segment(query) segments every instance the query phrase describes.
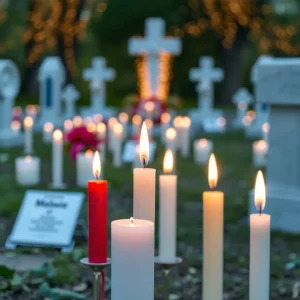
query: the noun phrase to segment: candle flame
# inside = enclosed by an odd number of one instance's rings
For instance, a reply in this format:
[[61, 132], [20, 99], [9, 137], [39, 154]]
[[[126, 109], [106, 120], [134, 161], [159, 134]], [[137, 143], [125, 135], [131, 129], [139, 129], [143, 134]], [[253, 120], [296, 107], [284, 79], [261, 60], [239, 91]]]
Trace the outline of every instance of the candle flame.
[[25, 158], [25, 162], [28, 163], [30, 163], [32, 159], [32, 157], [30, 156], [26, 156]]
[[140, 115], [134, 115], [132, 119], [132, 123], [135, 125], [140, 125], [142, 121], [142, 119]]
[[254, 199], [255, 205], [258, 211], [261, 213], [265, 206], [266, 200], [266, 189], [263, 175], [262, 171], [259, 170], [256, 177], [254, 193]]
[[94, 155], [93, 162], [93, 174], [97, 180], [100, 176], [101, 172], [101, 164], [100, 155], [98, 151], [96, 151]]
[[163, 169], [164, 173], [172, 173], [174, 164], [174, 159], [172, 151], [169, 149], [168, 149], [165, 154], [163, 164]]
[[218, 180], [218, 172], [216, 160], [215, 155], [212, 153], [210, 156], [209, 160], [208, 169], [208, 180], [210, 188], [212, 189], [216, 188]]
[[58, 129], [56, 129], [53, 133], [53, 139], [56, 141], [61, 141], [63, 137], [62, 131]]
[[25, 128], [31, 128], [33, 125], [33, 118], [29, 116], [26, 116], [24, 119], [24, 124]]
[[53, 125], [51, 122], [46, 122], [43, 127], [43, 128], [45, 132], [49, 132], [53, 131], [54, 126]]
[[141, 163], [145, 168], [148, 163], [149, 157], [149, 141], [147, 128], [145, 122], [143, 122], [140, 139], [140, 159]]
[[166, 131], [166, 139], [169, 140], [175, 140], [177, 135], [176, 130], [173, 128], [168, 128]]

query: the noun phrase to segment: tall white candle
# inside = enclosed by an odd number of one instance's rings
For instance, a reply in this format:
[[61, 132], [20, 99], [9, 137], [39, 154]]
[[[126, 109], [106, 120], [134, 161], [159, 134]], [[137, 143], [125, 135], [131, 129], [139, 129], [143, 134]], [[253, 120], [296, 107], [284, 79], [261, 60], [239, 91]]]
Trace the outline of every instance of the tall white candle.
[[134, 115], [132, 119], [132, 135], [136, 135], [140, 133], [141, 123], [142, 125], [142, 119], [140, 115]]
[[267, 214], [261, 214], [265, 206], [266, 198], [266, 193], [264, 180], [262, 172], [259, 171], [256, 179], [254, 195], [256, 208], [258, 209], [259, 213], [250, 215], [250, 272], [249, 295], [249, 300], [269, 300], [270, 276], [270, 230], [271, 216]]
[[44, 124], [43, 129], [43, 139], [44, 143], [51, 143], [52, 139], [53, 129], [54, 127], [52, 123], [50, 122], [48, 122]]
[[149, 158], [149, 142], [147, 130], [145, 121], [142, 126], [140, 141], [140, 160], [143, 168], [135, 168], [133, 171], [134, 182], [133, 187], [134, 191], [133, 196], [133, 212], [134, 218], [147, 220], [155, 222], [155, 180], [156, 170], [154, 169], [146, 168]]
[[173, 155], [171, 150], [167, 150], [164, 158], [163, 169], [165, 174], [159, 176], [160, 188], [160, 196], [159, 201], [160, 205], [159, 216], [159, 258], [161, 262], [166, 262], [171, 263], [176, 261], [176, 232], [177, 190], [177, 176], [171, 174], [173, 170]]
[[52, 187], [55, 188], [62, 188], [64, 187], [63, 180], [63, 135], [62, 131], [57, 129], [53, 132], [52, 153]]
[[78, 153], [76, 157], [76, 180], [77, 186], [82, 187], [87, 187], [88, 181], [94, 179], [93, 172], [92, 173], [93, 167], [93, 152], [92, 150], [88, 150], [83, 153]]
[[29, 116], [28, 116], [24, 118], [24, 153], [27, 154], [32, 154], [33, 152], [33, 118]]
[[267, 143], [269, 138], [270, 124], [268, 122], [265, 122], [262, 127], [263, 141], [264, 139]]
[[116, 220], [111, 223], [112, 253], [112, 277], [111, 300], [154, 300], [154, 223], [149, 221], [136, 219], [126, 219], [124, 220]]
[[16, 120], [13, 120], [11, 123], [11, 128], [14, 134], [15, 133], [17, 135], [19, 134], [21, 129], [21, 125], [20, 121]]
[[166, 112], [161, 115], [161, 126], [160, 130], [161, 136], [161, 142], [164, 143], [165, 143], [166, 137], [166, 130], [170, 127], [171, 115], [167, 112]]
[[202, 138], [202, 139], [194, 141], [194, 158], [195, 162], [202, 165], [207, 164], [211, 153], [212, 153], [213, 149], [213, 142], [204, 138]]
[[118, 168], [122, 166], [122, 148], [123, 132], [123, 128], [121, 124], [120, 123], [116, 123], [113, 128], [113, 135], [114, 145], [112, 150], [113, 156], [113, 166]]
[[177, 137], [177, 149], [181, 151], [182, 148], [183, 138], [182, 126], [183, 118], [182, 116], [176, 116], [173, 121], [173, 125], [176, 131]]
[[190, 133], [191, 121], [189, 117], [184, 117], [182, 118], [181, 131], [181, 135], [182, 133], [181, 140], [181, 153], [183, 157], [188, 157], [190, 152]]
[[40, 159], [37, 157], [25, 156], [27, 157], [20, 157], [16, 158], [15, 163], [16, 180], [19, 185], [25, 186], [29, 186], [36, 185], [40, 183]]
[[268, 143], [264, 140], [261, 140], [253, 142], [252, 147], [252, 153], [253, 165], [256, 167], [263, 167], [265, 166], [267, 161], [268, 147]]
[[120, 123], [123, 127], [123, 140], [126, 140], [128, 135], [128, 123], [129, 117], [127, 113], [125, 112], [121, 112], [118, 117]]
[[154, 114], [154, 110], [155, 106], [153, 102], [151, 101], [147, 101], [145, 104], [144, 108], [145, 108], [146, 115], [146, 119], [148, 119], [153, 120]]
[[108, 147], [109, 151], [112, 151], [114, 146], [113, 132], [113, 128], [116, 123], [118, 123], [117, 119], [114, 117], [113, 117], [108, 120], [107, 133], [108, 143]]
[[203, 277], [202, 300], [219, 300], [223, 299], [223, 237], [224, 201], [224, 194], [220, 191], [214, 191], [217, 185], [218, 173], [215, 157], [212, 153], [209, 162], [209, 184], [212, 191], [207, 191], [203, 193]]
[[105, 123], [101, 122], [98, 124], [97, 125], [97, 137], [100, 141], [99, 146], [98, 144], [98, 149], [101, 155], [101, 158], [102, 162], [105, 162], [106, 158], [106, 127]]

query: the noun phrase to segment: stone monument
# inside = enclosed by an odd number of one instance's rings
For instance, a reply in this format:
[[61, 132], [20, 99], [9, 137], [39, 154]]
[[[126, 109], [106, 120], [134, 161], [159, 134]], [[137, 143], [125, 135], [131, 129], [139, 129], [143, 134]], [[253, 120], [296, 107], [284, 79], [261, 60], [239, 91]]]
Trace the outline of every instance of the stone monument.
[[[214, 121], [223, 116], [222, 111], [214, 109], [213, 105], [214, 101], [214, 92], [213, 83], [222, 81], [224, 76], [224, 71], [220, 68], [214, 68], [214, 61], [212, 57], [205, 56], [199, 59], [199, 68], [193, 68], [190, 70], [189, 77], [191, 81], [197, 82], [196, 89], [198, 96], [198, 105], [197, 109], [191, 112], [190, 115], [193, 123], [201, 125], [205, 130], [210, 132], [214, 132], [218, 131], [218, 122]], [[207, 126], [207, 124], [216, 124], [213, 126]]]
[[24, 141], [23, 135], [19, 132], [14, 132], [11, 128], [11, 124], [13, 117], [13, 110], [15, 99], [19, 92], [20, 88], [20, 77], [19, 72], [15, 64], [10, 60], [0, 60], [0, 147], [8, 147], [12, 146], [23, 145]]
[[55, 127], [59, 127], [63, 124], [62, 103], [61, 98], [62, 94], [62, 90], [65, 82], [65, 69], [63, 64], [60, 58], [56, 56], [46, 57], [40, 67], [38, 77], [40, 88], [40, 119], [38, 123], [40, 129], [47, 122], [51, 122]]
[[105, 84], [107, 81], [111, 81], [115, 79], [115, 73], [114, 69], [106, 67], [106, 62], [105, 58], [101, 57], [94, 57], [92, 60], [92, 68], [84, 69], [83, 74], [83, 79], [90, 82], [91, 98], [91, 106], [83, 109], [82, 112], [83, 116], [92, 116], [96, 114], [101, 114], [107, 118], [111, 117], [113, 113], [112, 109], [106, 108], [106, 88]]
[[62, 93], [62, 98], [65, 102], [65, 110], [64, 119], [73, 119], [73, 118], [76, 114], [76, 108], [75, 103], [79, 100], [80, 94], [74, 85], [70, 84], [68, 84], [64, 89]]
[[[272, 218], [271, 226], [275, 229], [296, 233], [300, 233], [300, 133], [300, 84], [300, 58], [274, 58], [259, 65], [257, 69], [256, 98], [257, 103], [264, 103], [270, 105], [270, 112], [269, 121], [271, 128], [269, 139], [269, 153], [267, 163], [267, 174], [266, 178], [267, 186], [267, 199], [265, 211], [271, 214]], [[253, 200], [253, 191], [250, 191], [249, 202], [249, 208], [251, 212], [255, 211]]]

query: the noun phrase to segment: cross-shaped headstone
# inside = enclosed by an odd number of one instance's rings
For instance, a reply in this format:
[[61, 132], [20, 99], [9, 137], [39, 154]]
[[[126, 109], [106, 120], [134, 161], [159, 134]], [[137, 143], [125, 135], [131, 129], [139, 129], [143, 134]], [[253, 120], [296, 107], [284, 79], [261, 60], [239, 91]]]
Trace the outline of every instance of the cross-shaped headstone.
[[253, 98], [251, 94], [248, 90], [247, 88], [240, 88], [233, 96], [233, 102], [236, 106], [237, 107], [236, 116], [233, 122], [236, 127], [244, 127], [243, 120], [246, 115], [248, 108], [249, 104], [251, 104]]
[[193, 68], [190, 70], [189, 77], [191, 81], [198, 82], [196, 89], [198, 93], [198, 109], [203, 113], [209, 113], [212, 111], [213, 107], [214, 96], [213, 85], [214, 82], [219, 82], [224, 78], [224, 73], [222, 68], [213, 68], [214, 62], [212, 57], [201, 57], [199, 60], [199, 68]]
[[80, 95], [78, 91], [74, 85], [70, 84], [68, 84], [64, 89], [62, 93], [62, 98], [65, 102], [66, 106], [65, 115], [65, 119], [69, 119], [73, 118], [76, 114], [75, 103], [79, 99]]
[[90, 81], [91, 97], [91, 109], [94, 113], [98, 113], [104, 110], [106, 105], [106, 94], [105, 81], [112, 81], [115, 77], [115, 73], [114, 69], [106, 67], [106, 60], [102, 57], [96, 57], [92, 59], [92, 67], [88, 69], [84, 69], [83, 73], [83, 77], [85, 81]]
[[169, 37], [165, 37], [165, 23], [163, 19], [159, 18], [148, 18], [146, 20], [145, 37], [133, 37], [129, 39], [129, 51], [130, 55], [145, 55], [147, 60], [147, 65], [149, 74], [148, 78], [150, 78], [150, 87], [152, 95], [157, 95], [158, 89], [159, 68], [160, 60], [160, 55], [162, 52], [167, 53], [174, 55], [180, 54], [181, 50], [181, 42], [179, 38]]

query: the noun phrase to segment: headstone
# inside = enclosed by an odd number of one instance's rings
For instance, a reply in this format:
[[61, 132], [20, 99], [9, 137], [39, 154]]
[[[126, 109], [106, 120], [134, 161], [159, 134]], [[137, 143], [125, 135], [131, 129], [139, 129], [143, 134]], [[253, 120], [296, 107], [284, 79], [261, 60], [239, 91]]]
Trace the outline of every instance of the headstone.
[[[269, 121], [271, 129], [269, 139], [269, 151], [267, 163], [267, 201], [265, 211], [272, 215], [272, 228], [296, 233], [300, 232], [300, 135], [300, 71], [300, 58], [275, 58], [258, 65], [256, 89], [257, 103], [264, 103], [271, 106], [270, 111]], [[250, 191], [249, 204], [250, 211], [254, 211], [253, 196], [253, 191]]]
[[51, 57], [46, 57], [40, 67], [39, 72], [38, 78], [40, 87], [40, 117], [39, 124], [41, 129], [46, 122], [54, 123], [54, 127], [63, 125], [62, 103], [61, 99], [63, 86], [65, 81], [65, 69], [63, 64], [60, 58], [56, 56]]
[[100, 113], [106, 117], [111, 117], [112, 111], [106, 105], [106, 85], [105, 87], [106, 82], [111, 81], [115, 79], [115, 73], [114, 69], [106, 67], [106, 62], [105, 58], [101, 57], [94, 57], [92, 60], [92, 68], [84, 69], [83, 74], [83, 79], [90, 82], [91, 99], [91, 103], [90, 107], [83, 109], [82, 114], [85, 116], [92, 116]]
[[257, 84], [261, 84], [259, 83], [258, 74], [258, 69], [263, 65], [273, 60], [274, 58], [270, 56], [265, 55], [261, 55], [257, 60], [253, 66], [251, 70], [251, 79], [253, 86], [254, 93], [255, 109], [256, 118], [255, 119], [250, 126], [246, 128], [246, 135], [249, 137], [262, 138], [262, 127], [264, 123], [268, 122], [269, 112], [269, 106], [268, 104], [257, 101]]
[[252, 103], [253, 98], [251, 94], [248, 90], [247, 88], [240, 88], [233, 96], [233, 102], [236, 106], [237, 107], [235, 120], [234, 118], [233, 122], [233, 126], [237, 128], [243, 128], [245, 127], [244, 122], [243, 123], [245, 117], [248, 110], [248, 106]]
[[76, 192], [67, 192], [45, 191], [28, 190], [25, 195], [11, 234], [7, 239], [5, 247], [9, 249], [13, 249], [18, 245], [23, 246], [50, 247], [61, 248], [63, 252], [67, 252], [72, 251], [74, 244], [73, 238], [83, 202], [85, 194]]
[[129, 39], [129, 52], [131, 56], [146, 55], [147, 67], [149, 76], [148, 76], [150, 83], [150, 88], [152, 95], [157, 96], [158, 92], [158, 83], [160, 68], [160, 53], [166, 53], [176, 55], [180, 54], [181, 50], [181, 42], [179, 38], [169, 37], [165, 37], [165, 23], [163, 19], [159, 18], [148, 18], [145, 22], [145, 37], [133, 37]]
[[205, 123], [215, 123], [216, 119], [223, 116], [222, 111], [214, 109], [214, 88], [213, 86], [214, 82], [219, 82], [223, 80], [224, 74], [223, 70], [220, 68], [214, 68], [214, 61], [212, 57], [201, 57], [199, 60], [199, 68], [193, 68], [190, 70], [189, 77], [191, 81], [197, 82], [196, 89], [198, 96], [198, 108], [190, 113], [191, 118], [193, 123], [202, 125], [204, 129], [210, 126], [206, 126]]
[[0, 147], [7, 147], [21, 145], [24, 143], [23, 136], [20, 132], [16, 132], [11, 129], [11, 123], [13, 119], [13, 108], [15, 103], [15, 99], [19, 92], [20, 88], [20, 77], [19, 72], [15, 64], [10, 60], [0, 60]]
[[64, 119], [72, 119], [76, 114], [76, 108], [75, 104], [78, 100], [80, 96], [80, 94], [74, 85], [70, 84], [69, 83], [64, 89], [62, 93], [62, 98], [65, 102], [65, 114]]

